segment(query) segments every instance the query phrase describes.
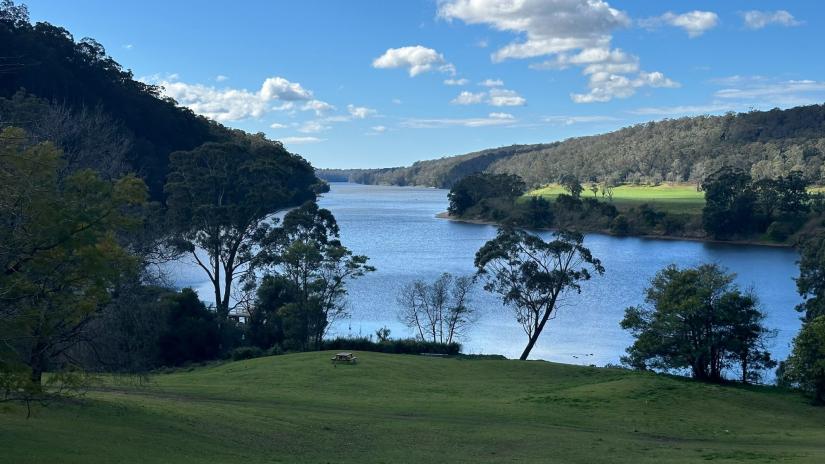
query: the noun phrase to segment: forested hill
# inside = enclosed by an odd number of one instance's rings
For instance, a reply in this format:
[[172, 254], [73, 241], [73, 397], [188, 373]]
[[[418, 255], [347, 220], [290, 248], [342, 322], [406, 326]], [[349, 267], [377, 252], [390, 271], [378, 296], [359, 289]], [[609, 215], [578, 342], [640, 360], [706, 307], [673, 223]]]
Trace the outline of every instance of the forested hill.
[[161, 97], [160, 88], [136, 80], [131, 71], [125, 70], [106, 53], [102, 45], [89, 38], [76, 41], [66, 29], [43, 22], [31, 25], [24, 6], [4, 2], [0, 10], [0, 126], [12, 125], [24, 128], [34, 137], [56, 142], [66, 153], [68, 160], [82, 167], [92, 167], [104, 174], [118, 175], [125, 171], [136, 171], [143, 177], [155, 199], [161, 198], [171, 152], [178, 150], [191, 150], [208, 141], [222, 141], [244, 136], [240, 131], [232, 131], [177, 105], [173, 100]]
[[574, 138], [550, 144], [508, 146], [458, 156], [418, 162], [409, 167], [368, 170], [318, 170], [319, 176], [328, 180], [343, 180], [372, 184], [417, 185], [449, 188], [459, 179], [475, 172], [512, 173], [521, 176], [530, 187], [558, 181], [564, 174], [573, 174], [582, 181], [603, 180], [619, 183], [631, 182], [656, 183], [663, 181], [697, 183], [723, 166], [735, 166], [749, 171], [754, 178], [775, 177], [800, 170], [811, 183], [825, 184], [825, 105], [813, 105], [783, 110], [680, 118], [639, 124], [601, 135]]

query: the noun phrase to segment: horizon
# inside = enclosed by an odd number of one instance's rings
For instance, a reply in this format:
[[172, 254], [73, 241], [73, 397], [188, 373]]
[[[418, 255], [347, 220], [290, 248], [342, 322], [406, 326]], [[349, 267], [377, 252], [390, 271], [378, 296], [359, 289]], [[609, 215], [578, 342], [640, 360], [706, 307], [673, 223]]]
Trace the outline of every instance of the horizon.
[[451, 0], [396, 3], [365, 1], [357, 5], [316, 1], [282, 5], [250, 0], [231, 10], [155, 2], [125, 5], [93, 0], [77, 4], [36, 0], [26, 2], [32, 18], [67, 28], [77, 39], [88, 36], [97, 39], [117, 61], [145, 82], [162, 85], [166, 94], [190, 109], [230, 127], [266, 134], [321, 169], [363, 169], [408, 166], [418, 160], [437, 159], [495, 147], [547, 143], [608, 132], [635, 124], [685, 116], [712, 115], [815, 104], [825, 102], [825, 63], [808, 58], [804, 45], [816, 43], [825, 7], [817, 2], [764, 2], [754, 6], [747, 2], [692, 2], [689, 7], [675, 1], [641, 5], [628, 2], [590, 2], [586, 7], [564, 0], [517, 2], [507, 11], [493, 9], [489, 1]]

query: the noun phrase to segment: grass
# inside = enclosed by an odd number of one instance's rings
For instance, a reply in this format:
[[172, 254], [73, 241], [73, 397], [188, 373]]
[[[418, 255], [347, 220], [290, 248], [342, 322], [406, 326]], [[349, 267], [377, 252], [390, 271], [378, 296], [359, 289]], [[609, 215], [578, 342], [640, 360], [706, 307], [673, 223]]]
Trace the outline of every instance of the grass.
[[5, 405], [0, 412], [0, 446], [3, 462], [16, 463], [203, 463], [243, 463], [563, 462], [567, 463], [774, 462], [825, 462], [825, 409], [812, 407], [799, 395], [770, 388], [710, 385], [677, 378], [613, 369], [580, 367], [543, 362], [447, 359], [357, 352], [360, 365], [332, 367], [329, 351], [253, 359], [157, 376], [146, 386], [121, 384], [110, 379], [80, 404], [65, 403], [37, 409], [32, 419], [26, 420], [22, 407]]
[[[642, 185], [622, 185], [614, 188], [613, 203], [619, 208], [628, 208], [646, 203], [660, 210], [673, 213], [700, 214], [705, 202], [703, 192], [697, 191], [696, 186], [691, 184], [661, 184], [656, 186]], [[560, 193], [567, 193], [559, 184], [552, 184], [532, 191], [527, 195], [541, 196], [553, 201]], [[593, 197], [593, 193], [585, 186], [585, 191], [581, 194], [583, 198]], [[607, 201], [607, 197], [598, 192], [596, 198]]]

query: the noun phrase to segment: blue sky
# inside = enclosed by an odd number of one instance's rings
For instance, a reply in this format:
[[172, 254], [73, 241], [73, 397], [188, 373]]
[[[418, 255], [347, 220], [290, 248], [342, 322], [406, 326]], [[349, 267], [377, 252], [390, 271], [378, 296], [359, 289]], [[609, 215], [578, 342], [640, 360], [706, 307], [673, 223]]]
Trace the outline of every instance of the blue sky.
[[538, 143], [603, 132], [648, 120], [825, 102], [825, 61], [822, 32], [825, 28], [825, 1], [665, 1], [647, 2], [584, 0], [262, 1], [202, 2], [188, 1], [28, 0], [31, 18], [65, 27], [78, 39], [88, 36], [100, 41], [111, 55], [141, 79], [164, 86], [168, 94], [186, 106], [235, 128], [265, 133], [320, 167], [385, 167], [516, 143]]

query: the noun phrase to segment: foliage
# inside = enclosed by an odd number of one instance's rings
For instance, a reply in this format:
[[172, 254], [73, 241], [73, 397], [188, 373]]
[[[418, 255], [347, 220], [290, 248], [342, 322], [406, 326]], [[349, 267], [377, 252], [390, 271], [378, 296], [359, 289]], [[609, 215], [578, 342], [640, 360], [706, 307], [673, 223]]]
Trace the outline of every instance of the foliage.
[[820, 234], [803, 242], [800, 248], [800, 275], [796, 278], [797, 290], [804, 300], [796, 309], [804, 314], [804, 320], [811, 320], [819, 316], [825, 316], [825, 234]]
[[110, 299], [110, 291], [123, 276], [134, 271], [135, 259], [116, 241], [118, 231], [139, 225], [140, 214], [136, 214], [146, 197], [146, 185], [136, 177], [128, 176], [113, 182], [103, 180], [92, 171], [82, 170], [66, 176], [61, 175], [62, 162], [59, 151], [49, 143], [29, 144], [25, 132], [15, 129], [4, 129], [0, 135], [0, 304], [0, 357], [6, 365], [23, 365], [30, 373], [31, 381], [39, 387], [45, 368], [74, 364], [66, 355], [70, 347], [88, 340], [86, 330], [88, 324]]
[[485, 280], [484, 289], [489, 292], [498, 294], [504, 304], [514, 309], [517, 320], [527, 334], [529, 341], [519, 359], [526, 359], [548, 321], [568, 294], [581, 292], [581, 283], [591, 278], [591, 269], [598, 274], [603, 274], [604, 269], [599, 260], [591, 255], [590, 250], [583, 246], [583, 236], [578, 233], [562, 231], [553, 233], [551, 241], [546, 242], [538, 236], [522, 230], [501, 228], [496, 237], [482, 246], [477, 253], [474, 262], [479, 276]]
[[811, 397], [816, 404], [825, 404], [825, 316], [818, 316], [806, 322], [793, 342], [793, 351], [782, 367], [782, 375], [785, 382], [798, 387]]
[[745, 383], [759, 379], [759, 370], [775, 366], [765, 348], [765, 341], [772, 333], [763, 326], [764, 314], [758, 308], [758, 302], [754, 295], [740, 292], [733, 282], [734, 276], [726, 273], [716, 265], [707, 264], [694, 268], [680, 269], [673, 264], [657, 273], [646, 292], [646, 301], [651, 307], [628, 307], [621, 327], [630, 331], [636, 340], [627, 350], [628, 356], [622, 358], [623, 363], [639, 369], [652, 369], [666, 371], [690, 369], [693, 378], [717, 382], [723, 381], [725, 369], [736, 364], [740, 366], [740, 380]]
[[500, 199], [511, 202], [516, 198], [524, 194], [526, 186], [518, 176], [507, 175], [475, 174], [462, 179], [453, 186], [448, 194], [449, 204], [448, 210], [451, 215], [460, 216], [464, 214], [470, 209], [480, 204], [483, 200]]
[[161, 303], [162, 310], [160, 314], [165, 315], [167, 322], [165, 329], [159, 336], [158, 343], [161, 359], [164, 365], [179, 365], [189, 362], [196, 362], [214, 359], [218, 356], [220, 350], [221, 334], [215, 313], [208, 310], [192, 289], [186, 288], [179, 293], [167, 295]]
[[[303, 159], [286, 151], [281, 144], [262, 139], [243, 143], [207, 143], [191, 151], [171, 154], [170, 173], [165, 189], [168, 196], [168, 215], [176, 249], [192, 256], [208, 276], [213, 288], [219, 321], [225, 321], [231, 309], [231, 299], [234, 281], [250, 271], [249, 265], [261, 243], [275, 226], [271, 216], [278, 211], [314, 198], [313, 188], [317, 182], [311, 166]], [[206, 262], [200, 258], [205, 251], [209, 258]]]
[[[274, 273], [271, 282], [278, 284], [283, 297], [277, 301], [281, 306], [277, 311], [283, 325], [285, 343], [289, 348], [304, 350], [312, 348], [318, 349], [329, 326], [338, 319], [346, 317], [346, 282], [376, 270], [367, 264], [368, 258], [362, 255], [355, 255], [340, 242], [338, 226], [331, 212], [318, 207], [315, 202], [308, 202], [286, 214], [280, 227], [271, 229], [261, 242], [263, 247], [255, 258], [255, 268]], [[255, 283], [251, 281], [249, 287], [254, 288]]]
[[465, 276], [455, 277], [448, 273], [444, 273], [432, 283], [417, 280], [405, 286], [398, 296], [398, 302], [402, 309], [399, 316], [403, 323], [415, 331], [419, 339], [448, 344], [461, 338], [465, 332], [475, 321], [475, 311], [470, 300], [470, 295], [474, 282], [472, 276]]
[[434, 354], [457, 355], [461, 352], [461, 344], [455, 342], [447, 343], [428, 341], [410, 338], [406, 339], [389, 339], [385, 341], [374, 341], [370, 338], [364, 337], [335, 337], [337, 338], [323, 340], [321, 349], [326, 350], [353, 350], [377, 352], [397, 354]]
[[231, 352], [230, 356], [233, 361], [237, 361], [258, 358], [266, 355], [263, 350], [254, 346], [245, 346], [236, 348]]

